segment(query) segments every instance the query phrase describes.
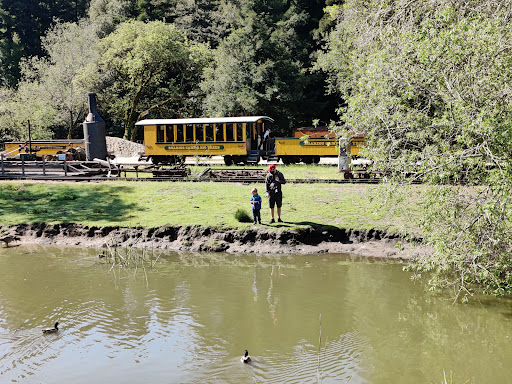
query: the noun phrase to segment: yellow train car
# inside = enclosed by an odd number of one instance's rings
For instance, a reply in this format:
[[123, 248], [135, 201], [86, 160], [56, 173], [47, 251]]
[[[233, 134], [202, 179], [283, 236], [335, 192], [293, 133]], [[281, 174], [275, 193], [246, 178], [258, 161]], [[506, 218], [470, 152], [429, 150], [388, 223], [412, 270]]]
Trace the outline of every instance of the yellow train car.
[[[275, 155], [279, 157], [285, 164], [289, 164], [303, 162], [307, 164], [320, 162], [320, 157], [337, 157], [339, 154], [339, 140], [335, 137], [335, 133], [326, 129], [301, 128], [294, 130], [293, 137], [287, 138], [275, 138]], [[365, 135], [362, 134], [358, 135], [353, 135], [345, 151], [353, 157], [357, 157], [361, 148], [365, 142]]]
[[78, 140], [40, 140], [24, 141], [5, 142], [5, 150], [7, 157], [18, 157], [22, 154], [28, 154], [30, 153], [35, 154], [37, 158], [41, 158], [42, 156], [55, 155], [59, 153], [63, 153], [73, 149], [77, 150], [80, 148], [85, 149], [84, 140]]
[[176, 119], [152, 119], [139, 121], [135, 124], [144, 128], [144, 134], [145, 154], [152, 159], [154, 163], [174, 162], [178, 156], [212, 155], [219, 155], [224, 156], [225, 163], [229, 165], [234, 162], [244, 162], [258, 150], [258, 144], [265, 130], [265, 124], [274, 122], [271, 118], [264, 116], [243, 116], [241, 117], [204, 118]]
[[283, 162], [285, 164], [289, 164], [301, 162], [301, 161], [308, 164], [313, 163], [317, 163], [320, 161], [320, 157], [325, 156], [333, 157], [338, 155], [338, 140], [335, 138], [309, 138], [305, 141], [300, 138], [295, 137], [291, 138], [275, 138], [275, 155], [279, 157]]

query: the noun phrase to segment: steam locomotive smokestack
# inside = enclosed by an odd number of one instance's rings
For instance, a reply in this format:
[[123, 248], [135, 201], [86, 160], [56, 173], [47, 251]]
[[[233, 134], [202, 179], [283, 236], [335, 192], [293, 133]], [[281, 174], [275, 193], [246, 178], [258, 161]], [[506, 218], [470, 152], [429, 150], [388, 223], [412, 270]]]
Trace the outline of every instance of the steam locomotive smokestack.
[[96, 158], [104, 160], [107, 156], [105, 126], [105, 122], [97, 112], [96, 93], [88, 93], [89, 113], [83, 123], [84, 137], [87, 160], [92, 160]]
[[96, 94], [94, 93], [88, 93], [89, 113], [87, 117], [86, 121], [90, 122], [91, 121], [103, 121], [103, 119], [98, 115], [97, 110]]

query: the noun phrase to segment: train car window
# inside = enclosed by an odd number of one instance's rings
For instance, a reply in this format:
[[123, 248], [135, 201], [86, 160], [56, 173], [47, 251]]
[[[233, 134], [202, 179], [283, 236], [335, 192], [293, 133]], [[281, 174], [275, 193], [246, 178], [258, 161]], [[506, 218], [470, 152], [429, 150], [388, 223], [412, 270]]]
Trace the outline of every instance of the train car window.
[[179, 142], [183, 142], [184, 140], [184, 136], [185, 130], [183, 129], [183, 125], [179, 124], [178, 126], [177, 124], [177, 130], [176, 141]]
[[186, 127], [186, 141], [188, 142], [192, 142], [193, 140], [194, 133], [193, 132], [193, 125], [191, 124], [187, 124]]
[[174, 141], [174, 137], [173, 126], [171, 125], [167, 125], [165, 126], [166, 138], [166, 142], [172, 142]]
[[233, 128], [233, 124], [226, 124], [226, 141], [234, 141], [234, 135]]
[[206, 129], [206, 141], [212, 141], [214, 140], [213, 135], [213, 125], [209, 124], [207, 124], [205, 125]]
[[164, 142], [164, 126], [158, 125], [156, 126], [157, 132], [157, 142]]
[[221, 124], [217, 124], [216, 127], [216, 141], [224, 141], [223, 134], [223, 125]]
[[196, 141], [204, 141], [203, 136], [203, 125], [201, 124], [197, 124], [195, 125], [196, 129]]
[[237, 129], [236, 134], [237, 132], [236, 140], [239, 141], [245, 141], [246, 138], [245, 138], [243, 134], [244, 132], [243, 128], [243, 124], [242, 123], [238, 123], [237, 125]]

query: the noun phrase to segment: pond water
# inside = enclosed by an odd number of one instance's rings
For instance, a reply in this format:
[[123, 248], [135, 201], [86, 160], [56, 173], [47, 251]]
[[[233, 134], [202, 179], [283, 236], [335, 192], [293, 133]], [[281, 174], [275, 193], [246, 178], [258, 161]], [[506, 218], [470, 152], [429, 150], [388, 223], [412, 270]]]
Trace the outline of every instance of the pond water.
[[[452, 305], [450, 298], [430, 295], [422, 283], [414, 283], [399, 263], [381, 262], [341, 255], [308, 255], [286, 256], [169, 253], [161, 255], [153, 269], [128, 269], [101, 262], [92, 249], [19, 246], [0, 250], [0, 383], [89, 383], [93, 382], [158, 383], [442, 383], [444, 371], [448, 378], [453, 374], [454, 383], [506, 383], [511, 381], [512, 342], [512, 308], [510, 300], [486, 298], [464, 305]], [[56, 320], [60, 322], [58, 333], [43, 335], [40, 329], [53, 326]], [[239, 361], [246, 348], [254, 361], [247, 366]]]

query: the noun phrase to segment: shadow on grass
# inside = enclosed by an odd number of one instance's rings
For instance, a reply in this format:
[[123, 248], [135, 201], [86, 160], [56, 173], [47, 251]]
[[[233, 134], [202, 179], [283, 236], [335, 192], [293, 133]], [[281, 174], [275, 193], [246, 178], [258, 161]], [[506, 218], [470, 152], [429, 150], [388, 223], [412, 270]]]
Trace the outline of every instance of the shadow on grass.
[[[294, 226], [307, 226], [311, 227], [315, 229], [330, 230], [330, 231], [335, 230], [339, 230], [340, 228], [336, 226], [324, 224], [325, 223], [319, 223], [308, 221], [301, 221], [297, 222], [289, 221], [284, 221], [284, 223], [279, 223], [279, 225], [286, 224], [290, 224]], [[287, 225], [285, 226], [289, 226], [291, 225]]]
[[135, 203], [128, 204], [119, 197], [123, 194], [133, 192], [133, 187], [108, 185], [85, 186], [81, 189], [81, 185], [39, 184], [26, 184], [24, 185], [10, 185], [0, 186], [0, 216], [8, 216], [13, 222], [68, 222], [79, 223], [95, 221], [117, 222], [130, 219], [129, 213], [133, 210], [140, 209]]

